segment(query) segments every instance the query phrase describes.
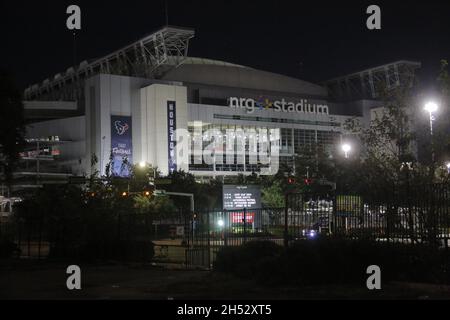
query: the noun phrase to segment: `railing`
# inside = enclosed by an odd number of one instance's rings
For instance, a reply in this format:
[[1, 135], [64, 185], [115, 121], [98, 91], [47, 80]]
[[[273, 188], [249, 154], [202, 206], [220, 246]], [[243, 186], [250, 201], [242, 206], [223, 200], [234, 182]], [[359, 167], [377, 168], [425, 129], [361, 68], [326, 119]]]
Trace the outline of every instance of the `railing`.
[[[362, 195], [333, 193], [323, 194], [304, 193], [287, 195], [286, 208], [245, 209], [233, 211], [198, 212], [195, 219], [190, 220], [189, 233], [189, 247], [192, 255], [197, 254], [196, 262], [202, 260], [202, 266], [211, 266], [219, 249], [228, 246], [239, 246], [248, 241], [269, 240], [287, 246], [294, 241], [312, 239], [322, 236], [371, 240], [395, 243], [400, 242], [408, 244], [426, 244], [448, 248], [450, 236], [450, 194], [449, 185], [440, 185], [409, 187], [398, 187], [393, 190], [386, 189]], [[187, 263], [196, 264], [195, 260]], [[199, 260], [198, 255], [204, 257]]]
[[62, 215], [58, 218], [32, 215], [0, 217], [0, 239], [8, 238], [18, 246], [21, 257], [44, 259], [53, 253], [57, 256], [75, 252], [83, 246], [104, 242], [133, 244], [139, 242], [155, 242], [157, 258], [179, 261], [185, 259], [187, 265], [200, 264], [205, 267], [210, 267], [218, 251], [223, 247], [241, 245], [249, 241], [269, 240], [282, 245], [289, 245], [294, 241], [305, 239], [313, 239], [320, 236], [341, 237], [389, 242], [401, 242], [411, 244], [423, 243], [448, 248], [450, 236], [450, 194], [449, 185], [434, 185], [432, 186], [402, 187], [363, 194], [343, 194], [338, 192], [331, 194], [288, 194], [285, 208], [246, 209], [230, 211], [219, 210], [184, 214], [177, 213], [161, 219], [138, 213], [133, 210], [121, 213], [106, 211], [93, 217], [71, 217]]

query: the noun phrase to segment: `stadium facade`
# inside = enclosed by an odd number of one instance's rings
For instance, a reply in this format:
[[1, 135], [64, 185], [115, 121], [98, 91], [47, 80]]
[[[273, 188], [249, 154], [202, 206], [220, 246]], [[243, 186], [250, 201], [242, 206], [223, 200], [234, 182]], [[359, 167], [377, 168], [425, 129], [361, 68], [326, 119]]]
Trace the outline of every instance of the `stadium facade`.
[[[202, 133], [212, 129], [219, 130], [225, 135], [228, 129], [279, 129], [280, 163], [292, 164], [293, 158], [308, 146], [317, 145], [329, 150], [339, 145], [346, 133], [343, 125], [347, 119], [359, 118], [362, 124], [367, 125], [374, 109], [382, 107], [375, 89], [382, 80], [392, 87], [411, 80], [420, 63], [400, 61], [330, 80], [320, 85], [297, 79], [240, 65], [214, 60], [192, 57], [188, 55], [189, 42], [195, 35], [194, 31], [186, 28], [165, 27], [132, 44], [99, 59], [84, 62], [25, 90], [25, 105], [28, 122], [27, 133], [29, 148], [22, 155], [23, 162], [16, 175], [25, 185], [28, 178], [38, 176], [41, 181], [86, 175], [97, 169], [102, 175], [111, 156], [115, 159], [126, 157], [132, 163], [147, 163], [158, 168], [165, 175], [175, 169], [188, 171], [199, 177], [258, 173], [259, 166], [248, 162], [229, 164], [220, 163], [213, 165], [185, 162], [179, 165], [173, 155], [173, 130], [185, 129], [193, 135], [200, 129]], [[99, 159], [93, 166], [92, 158]]]

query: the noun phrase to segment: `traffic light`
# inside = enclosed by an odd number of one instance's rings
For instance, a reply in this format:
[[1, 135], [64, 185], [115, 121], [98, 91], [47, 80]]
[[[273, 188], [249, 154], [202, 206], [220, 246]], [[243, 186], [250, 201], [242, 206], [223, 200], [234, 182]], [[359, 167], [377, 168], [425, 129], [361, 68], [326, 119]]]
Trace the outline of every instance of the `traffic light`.
[[127, 197], [128, 195], [128, 193], [127, 192], [123, 192], [122, 195], [122, 197]]

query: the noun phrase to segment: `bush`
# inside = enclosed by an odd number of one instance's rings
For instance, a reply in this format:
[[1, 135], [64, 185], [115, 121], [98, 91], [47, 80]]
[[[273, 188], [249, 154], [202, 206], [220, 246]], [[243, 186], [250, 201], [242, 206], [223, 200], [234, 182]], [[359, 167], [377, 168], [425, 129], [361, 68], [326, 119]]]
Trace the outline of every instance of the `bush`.
[[20, 250], [16, 244], [12, 241], [6, 238], [0, 238], [0, 258], [9, 258], [13, 257], [14, 253], [18, 253], [21, 251]]
[[240, 247], [226, 247], [218, 253], [214, 267], [216, 271], [231, 273], [239, 277], [252, 279], [266, 285], [281, 284], [311, 285], [320, 284], [340, 284], [365, 283], [368, 276], [366, 272], [368, 266], [377, 265], [381, 268], [383, 281], [407, 281], [437, 283], [443, 283], [448, 281], [448, 253], [422, 245], [389, 244], [367, 240], [351, 240], [331, 238], [320, 238], [313, 241], [300, 241], [290, 246], [287, 250], [270, 242], [260, 242], [248, 243]]
[[248, 242], [238, 247], [223, 247], [218, 253], [214, 265], [214, 270], [231, 273], [243, 278], [252, 277], [254, 276], [255, 272], [263, 270], [259, 266], [264, 261], [268, 261], [279, 258], [282, 253], [283, 248], [272, 242], [268, 241], [251, 241], [253, 242]]

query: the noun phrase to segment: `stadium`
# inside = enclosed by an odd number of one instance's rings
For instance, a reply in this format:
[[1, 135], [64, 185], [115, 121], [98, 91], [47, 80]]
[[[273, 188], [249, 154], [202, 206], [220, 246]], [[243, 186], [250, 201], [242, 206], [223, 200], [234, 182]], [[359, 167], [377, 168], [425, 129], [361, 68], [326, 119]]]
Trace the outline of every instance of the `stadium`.
[[[336, 148], [346, 136], [344, 124], [347, 119], [357, 118], [366, 126], [373, 116], [373, 110], [383, 107], [375, 89], [381, 81], [391, 87], [411, 82], [421, 63], [408, 61], [399, 61], [357, 72], [317, 84], [232, 63], [189, 56], [189, 41], [196, 35], [193, 29], [167, 26], [121, 49], [100, 58], [83, 62], [26, 89], [24, 104], [28, 125], [26, 134], [28, 145], [15, 176], [19, 188], [66, 180], [70, 177], [87, 176], [95, 170], [105, 175], [105, 165], [113, 157], [115, 174], [127, 174], [118, 170], [124, 157], [133, 164], [145, 163], [158, 168], [164, 176], [175, 170], [183, 170], [192, 173], [200, 179], [221, 176], [258, 174], [262, 166], [247, 161], [231, 164], [220, 161], [215, 164], [181, 161], [174, 156], [174, 130], [184, 129], [194, 136], [196, 132], [205, 132], [212, 129], [220, 131], [225, 135], [227, 130], [279, 129], [279, 164], [292, 165], [294, 157], [313, 144], [328, 150]], [[183, 157], [193, 157], [191, 151]], [[93, 156], [99, 160], [93, 164]]]

